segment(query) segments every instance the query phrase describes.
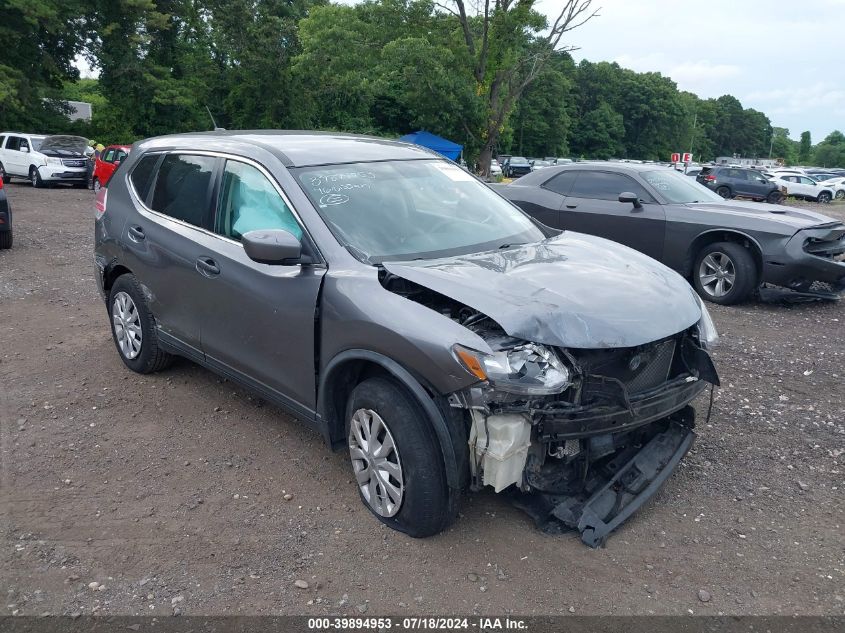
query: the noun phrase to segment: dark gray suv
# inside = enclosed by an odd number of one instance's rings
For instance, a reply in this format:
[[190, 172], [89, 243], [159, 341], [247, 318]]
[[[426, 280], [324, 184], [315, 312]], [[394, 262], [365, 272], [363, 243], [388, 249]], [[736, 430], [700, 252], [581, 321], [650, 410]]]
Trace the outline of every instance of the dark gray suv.
[[545, 228], [453, 163], [417, 146], [358, 136], [257, 131], [177, 135], [139, 142], [96, 199], [96, 278], [107, 305], [114, 341], [124, 364], [141, 374], [164, 369], [175, 355], [186, 357], [250, 388], [316, 428], [332, 449], [346, 449], [363, 503], [382, 521], [415, 537], [436, 534], [455, 517], [461, 492], [486, 486], [509, 491], [546, 531], [576, 528], [593, 547], [653, 495], [679, 463], [693, 441], [694, 410], [689, 403], [718, 377], [706, 349], [718, 339], [705, 307], [680, 276], [646, 256], [603, 239]]
[[769, 180], [759, 171], [748, 169], [718, 166], [716, 167], [704, 167], [696, 176], [697, 181], [711, 189], [724, 198], [744, 197], [759, 201], [764, 201], [774, 204], [780, 203], [783, 199], [783, 195], [776, 184]]

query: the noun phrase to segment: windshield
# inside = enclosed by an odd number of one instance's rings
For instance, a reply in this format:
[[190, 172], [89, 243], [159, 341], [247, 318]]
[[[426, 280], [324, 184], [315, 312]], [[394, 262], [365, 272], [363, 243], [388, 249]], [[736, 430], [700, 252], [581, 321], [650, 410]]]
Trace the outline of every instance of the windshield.
[[669, 169], [642, 172], [642, 177], [653, 187], [669, 202], [682, 204], [706, 202], [724, 202], [723, 198], [697, 182], [693, 179], [685, 176], [682, 173]]
[[58, 153], [69, 154], [83, 154], [88, 144], [87, 139], [77, 136], [58, 135], [45, 138], [40, 145], [40, 151], [54, 151]]
[[32, 145], [32, 150], [37, 151], [41, 148], [42, 144], [46, 137], [42, 136], [30, 136], [30, 140]]
[[511, 165], [512, 164], [528, 164], [528, 160], [526, 158], [522, 157], [518, 157], [514, 156], [516, 157], [511, 157], [509, 161]]
[[425, 259], [477, 252], [543, 240], [546, 236], [529, 218], [471, 175], [453, 164], [440, 160], [371, 162], [296, 169], [300, 184], [339, 241], [361, 260], [372, 264], [393, 260]]

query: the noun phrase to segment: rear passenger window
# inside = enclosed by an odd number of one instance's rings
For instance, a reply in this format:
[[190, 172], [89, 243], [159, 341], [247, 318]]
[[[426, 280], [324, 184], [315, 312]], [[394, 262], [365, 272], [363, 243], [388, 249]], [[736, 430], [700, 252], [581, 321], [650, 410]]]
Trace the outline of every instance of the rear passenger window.
[[140, 200], [146, 202], [155, 167], [160, 157], [160, 154], [151, 154], [143, 157], [136, 165], [132, 171], [130, 176], [130, 180], [135, 191]]
[[565, 196], [568, 195], [573, 183], [575, 180], [578, 173], [577, 171], [564, 171], [544, 184], [543, 187], [554, 192]]
[[620, 194], [624, 192], [633, 192], [640, 198], [648, 201], [652, 199], [639, 184], [625, 175], [607, 172], [591, 171], [580, 171], [569, 195], [575, 197], [617, 201]]
[[298, 238], [302, 238], [302, 231], [290, 209], [273, 185], [261, 171], [252, 166], [235, 161], [227, 161], [224, 171], [215, 221], [215, 233], [238, 240], [248, 231], [272, 229], [280, 229], [288, 231]]
[[6, 138], [5, 136], [0, 136], [0, 148], [3, 148]]
[[109, 163], [113, 162], [115, 150], [113, 149], [109, 149], [105, 154], [102, 160]]
[[203, 226], [208, 209], [211, 179], [216, 159], [212, 157], [181, 154], [169, 154], [164, 157], [157, 174], [151, 206], [153, 210], [196, 226]]

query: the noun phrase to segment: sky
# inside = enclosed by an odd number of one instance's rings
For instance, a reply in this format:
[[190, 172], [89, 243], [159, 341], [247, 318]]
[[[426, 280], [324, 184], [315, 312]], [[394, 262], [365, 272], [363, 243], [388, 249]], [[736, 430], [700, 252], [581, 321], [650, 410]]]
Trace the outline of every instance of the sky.
[[[845, 57], [845, 39], [841, 27], [845, 22], [845, 0], [769, 0], [762, 2], [747, 0], [593, 0], [593, 6], [600, 9], [600, 15], [578, 29], [564, 35], [566, 44], [580, 47], [572, 53], [576, 60], [611, 61], [639, 72], [655, 71], [672, 78], [680, 88], [706, 98], [732, 94], [744, 105], [766, 113], [774, 126], [788, 128], [791, 137], [797, 140], [803, 130], [809, 130], [814, 145], [835, 129], [845, 132], [845, 77], [841, 74]], [[541, 0], [537, 7], [549, 17], [561, 0]]]

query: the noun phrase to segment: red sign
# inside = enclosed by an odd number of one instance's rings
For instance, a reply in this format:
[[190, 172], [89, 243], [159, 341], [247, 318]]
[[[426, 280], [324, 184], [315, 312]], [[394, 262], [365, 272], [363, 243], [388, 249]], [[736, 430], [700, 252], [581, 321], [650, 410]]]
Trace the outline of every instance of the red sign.
[[681, 158], [681, 157], [680, 153], [672, 153], [671, 156], [671, 162], [674, 163], [680, 162]]
[[684, 153], [682, 162], [687, 163], [693, 162], [692, 161], [692, 154], [690, 153]]

